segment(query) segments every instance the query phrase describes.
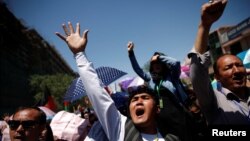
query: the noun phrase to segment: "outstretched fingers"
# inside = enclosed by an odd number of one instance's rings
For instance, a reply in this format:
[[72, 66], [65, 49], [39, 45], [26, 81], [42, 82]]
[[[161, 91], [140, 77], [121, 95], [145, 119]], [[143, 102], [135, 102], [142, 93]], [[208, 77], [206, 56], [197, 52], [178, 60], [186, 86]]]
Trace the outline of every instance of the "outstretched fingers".
[[69, 37], [70, 33], [66, 25], [64, 24], [62, 24], [63, 29], [67, 37], [68, 35]]
[[[80, 35], [80, 24], [78, 22], [76, 25], [76, 33]], [[89, 31], [88, 29], [87, 29], [83, 31], [83, 38], [87, 40], [87, 35]]]
[[56, 35], [63, 40], [66, 41], [67, 36], [70, 36], [70, 33], [66, 25], [65, 25], [63, 22], [62, 27], [65, 33], [65, 36], [59, 33], [60, 32], [55, 32]]
[[76, 33], [79, 34], [80, 34], [80, 26], [79, 21], [76, 25]]
[[86, 30], [84, 31], [82, 37], [80, 34], [80, 25], [78, 22], [76, 25], [76, 29], [75, 27], [76, 32], [74, 32], [74, 29], [71, 23], [72, 22], [68, 22], [68, 28], [64, 23], [62, 26], [66, 35], [62, 35], [62, 34], [58, 32], [54, 33], [60, 38], [66, 42], [72, 52], [75, 54], [77, 53], [85, 50], [88, 40], [88, 34], [89, 30]]
[[66, 37], [62, 35], [58, 32], [55, 32], [56, 35], [63, 40], [66, 41]]
[[70, 30], [70, 34], [74, 34], [74, 29], [71, 23], [72, 22], [68, 22], [69, 30]]
[[[88, 29], [84, 31], [83, 34], [83, 38], [87, 40], [88, 38], [88, 34], [89, 30]], [[80, 31], [79, 30], [79, 32], [80, 32]]]

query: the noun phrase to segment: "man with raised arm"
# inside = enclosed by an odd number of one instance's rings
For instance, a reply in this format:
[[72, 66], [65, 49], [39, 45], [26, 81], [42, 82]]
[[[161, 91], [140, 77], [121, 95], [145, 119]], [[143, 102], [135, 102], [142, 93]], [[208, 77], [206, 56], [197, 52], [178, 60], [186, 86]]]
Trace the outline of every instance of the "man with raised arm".
[[159, 112], [158, 102], [155, 97], [154, 91], [145, 85], [136, 86], [131, 88], [129, 102], [129, 112], [131, 119], [124, 116], [118, 111], [111, 97], [110, 96], [101, 84], [92, 63], [87, 58], [85, 51], [87, 43], [87, 36], [88, 30], [84, 31], [82, 38], [80, 32], [80, 26], [78, 22], [75, 32], [71, 23], [69, 21], [68, 25], [69, 29], [64, 24], [63, 27], [66, 35], [64, 36], [57, 32], [56, 35], [57, 35], [68, 44], [69, 47], [75, 57], [81, 79], [83, 83], [86, 93], [90, 100], [93, 106], [95, 112], [98, 118], [107, 137], [111, 141], [132, 141], [141, 140], [145, 141], [147, 140], [154, 141], [152, 140], [163, 141], [175, 141], [179, 140], [178, 137], [171, 134], [162, 134], [158, 131], [157, 127], [156, 118]]
[[219, 89], [214, 89], [212, 88], [208, 72], [208, 68], [210, 63], [209, 52], [207, 52], [208, 47], [207, 46], [208, 41], [209, 31], [213, 23], [218, 20], [221, 16], [227, 3], [227, 0], [220, 0], [218, 1], [212, 1], [204, 5], [201, 12], [202, 14], [195, 43], [195, 49], [196, 53], [190, 53], [188, 57], [191, 57], [190, 73], [193, 86], [194, 90], [197, 95], [201, 109], [205, 116], [207, 120], [208, 125], [247, 125], [249, 128], [250, 122], [250, 89], [246, 87], [246, 77], [247, 79], [246, 71], [241, 60], [234, 55], [229, 54], [225, 54], [219, 57], [215, 62], [213, 66], [214, 70], [214, 76], [219, 83], [223, 86]]

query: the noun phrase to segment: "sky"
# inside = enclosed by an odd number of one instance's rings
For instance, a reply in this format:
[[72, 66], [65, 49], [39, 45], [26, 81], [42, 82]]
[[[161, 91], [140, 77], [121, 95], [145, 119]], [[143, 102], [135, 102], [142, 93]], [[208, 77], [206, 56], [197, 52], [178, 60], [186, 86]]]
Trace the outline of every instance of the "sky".
[[[61, 24], [71, 21], [74, 27], [78, 21], [81, 27], [81, 32], [85, 29], [89, 29], [88, 43], [86, 51], [89, 60], [93, 62], [95, 67], [106, 66], [116, 68], [128, 73], [128, 76], [135, 76], [128, 57], [127, 46], [128, 41], [133, 41], [135, 45], [134, 51], [140, 66], [144, 66], [151, 57], [155, 51], [160, 51], [182, 62], [192, 47], [194, 42], [200, 18], [201, 5], [209, 0], [4, 0], [10, 11], [28, 27], [36, 29], [39, 33], [49, 44], [53, 45], [60, 54], [73, 70], [77, 72], [76, 64], [72, 54], [65, 43], [60, 38], [55, 35], [55, 32], [64, 33]], [[235, 25], [239, 23], [250, 16], [250, 0], [229, 0], [222, 17], [212, 26], [211, 31], [216, 29], [222, 26]]]

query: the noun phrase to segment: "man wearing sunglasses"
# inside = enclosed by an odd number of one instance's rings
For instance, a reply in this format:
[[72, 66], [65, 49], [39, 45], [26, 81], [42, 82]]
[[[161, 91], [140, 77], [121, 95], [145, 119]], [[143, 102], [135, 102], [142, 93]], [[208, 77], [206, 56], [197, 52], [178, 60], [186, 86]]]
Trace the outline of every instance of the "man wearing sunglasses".
[[11, 141], [37, 141], [42, 134], [42, 131], [44, 131], [46, 126], [46, 117], [45, 113], [38, 108], [34, 107], [26, 107], [24, 108], [20, 108], [13, 114], [13, 118], [8, 122], [10, 130], [10, 135]]

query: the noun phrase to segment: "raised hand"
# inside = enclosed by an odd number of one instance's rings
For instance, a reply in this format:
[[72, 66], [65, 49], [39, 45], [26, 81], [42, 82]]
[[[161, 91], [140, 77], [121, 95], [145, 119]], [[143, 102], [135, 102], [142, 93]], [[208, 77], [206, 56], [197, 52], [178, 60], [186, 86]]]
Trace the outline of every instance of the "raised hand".
[[151, 62], [157, 61], [159, 56], [161, 55], [157, 54], [153, 56], [152, 55]]
[[218, 20], [221, 16], [222, 15], [227, 3], [227, 0], [211, 0], [207, 3], [203, 4], [201, 10], [201, 22], [198, 28], [198, 30], [195, 43], [195, 51], [201, 54], [205, 53], [207, 50], [207, 45], [209, 34], [210, 29], [213, 23]]
[[128, 41], [127, 48], [128, 48], [128, 52], [133, 51], [134, 45], [134, 43], [130, 41], [129, 43]]
[[62, 26], [64, 30], [65, 34], [65, 36], [57, 32], [55, 34], [59, 37], [66, 42], [72, 52], [75, 54], [79, 52], [85, 51], [86, 45], [87, 45], [88, 37], [87, 39], [88, 30], [85, 30], [83, 33], [82, 37], [81, 38], [80, 31], [80, 25], [78, 22], [76, 25], [76, 31], [74, 31], [74, 29], [71, 23], [72, 22], [68, 22], [68, 28], [64, 23]]
[[201, 21], [204, 26], [210, 26], [216, 21], [220, 18], [224, 10], [227, 3], [227, 0], [211, 0], [207, 3], [206, 3], [202, 6], [201, 13]]

